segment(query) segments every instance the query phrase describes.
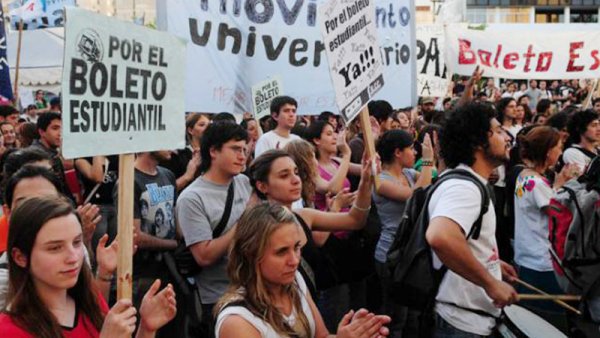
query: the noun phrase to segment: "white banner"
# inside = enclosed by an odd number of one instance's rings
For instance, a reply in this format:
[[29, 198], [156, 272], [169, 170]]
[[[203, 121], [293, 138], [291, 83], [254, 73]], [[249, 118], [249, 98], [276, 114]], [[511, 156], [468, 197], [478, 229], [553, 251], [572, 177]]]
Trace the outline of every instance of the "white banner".
[[584, 30], [565, 24], [560, 31], [545, 31], [542, 27], [553, 26], [557, 25], [521, 25], [519, 31], [514, 28], [504, 30], [500, 25], [496, 25], [491, 29], [469, 29], [464, 26], [453, 25], [446, 28], [446, 62], [452, 71], [461, 75], [471, 75], [476, 65], [482, 67], [485, 76], [515, 79], [563, 79], [600, 78], [600, 30]]
[[76, 6], [75, 0], [16, 0], [8, 5], [12, 29], [18, 29], [19, 22], [23, 18], [23, 29], [28, 30], [42, 28], [63, 26], [64, 22], [64, 6]]
[[260, 82], [252, 86], [252, 93], [253, 109], [256, 119], [261, 119], [262, 117], [270, 115], [270, 104], [273, 99], [278, 96], [283, 95], [283, 90], [281, 82], [280, 76], [276, 76], [274, 77]]
[[430, 97], [444, 97], [447, 95], [448, 85], [447, 72], [444, 55], [445, 44], [444, 29], [443, 25], [417, 25], [417, 42], [416, 46], [417, 68], [417, 92], [419, 96]]
[[68, 17], [65, 34], [65, 50], [62, 89], [63, 117], [63, 155], [67, 158], [152, 151], [166, 149], [179, 149], [185, 146], [185, 120], [183, 79], [185, 72], [185, 45], [181, 40], [168, 34], [76, 8], [67, 8]]
[[344, 119], [348, 122], [353, 120], [363, 108], [383, 86], [382, 64], [374, 18], [375, 11], [374, 0], [331, 0], [319, 6], [319, 25], [322, 34], [339, 111]]
[[[318, 114], [324, 110], [338, 112], [323, 42], [319, 31], [317, 7], [324, 0], [159, 0], [157, 10], [159, 27], [188, 41], [187, 56], [187, 73], [185, 78], [186, 100], [186, 111], [227, 112], [240, 113], [252, 110], [251, 86], [275, 74], [280, 74], [285, 87], [285, 94], [294, 97], [298, 102], [298, 113], [303, 114]], [[411, 106], [416, 102], [415, 87], [416, 78], [414, 51], [414, 4], [409, 0], [371, 0], [375, 2], [375, 20], [387, 84], [374, 98], [388, 100], [395, 107]]]

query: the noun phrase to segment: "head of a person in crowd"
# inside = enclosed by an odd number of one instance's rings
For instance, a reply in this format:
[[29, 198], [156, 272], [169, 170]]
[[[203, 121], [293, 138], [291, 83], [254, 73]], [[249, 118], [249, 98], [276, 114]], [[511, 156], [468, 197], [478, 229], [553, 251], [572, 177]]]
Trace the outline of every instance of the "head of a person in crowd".
[[44, 300], [69, 295], [76, 303], [77, 311], [87, 317], [94, 328], [100, 332], [104, 316], [97, 304], [97, 295], [93, 284], [93, 278], [88, 264], [84, 262], [84, 247], [82, 235], [82, 227], [74, 209], [66, 198], [45, 196], [28, 198], [14, 209], [10, 218], [8, 241], [9, 285], [7, 302], [10, 306], [10, 318], [26, 331], [38, 337], [63, 337], [63, 329], [56, 318], [50, 312]]
[[376, 150], [380, 157], [382, 163], [384, 167], [396, 164], [403, 168], [413, 168], [415, 161], [414, 139], [408, 132], [401, 130], [389, 130], [381, 135], [376, 145]]
[[512, 168], [516, 165], [523, 164], [521, 153], [521, 138], [525, 135], [531, 130], [539, 125], [529, 125], [525, 126], [517, 133], [514, 145], [510, 151], [510, 158], [509, 162], [508, 167]]
[[232, 177], [242, 172], [245, 167], [248, 154], [247, 153], [248, 133], [243, 127], [235, 123], [224, 121], [211, 123], [202, 136], [200, 153], [201, 161], [199, 169], [199, 173], [203, 174], [210, 170], [216, 170], [224, 173], [228, 176]]
[[20, 124], [17, 128], [17, 138], [21, 147], [23, 148], [27, 147], [32, 144], [34, 140], [39, 138], [39, 134], [37, 130], [37, 127], [36, 123], [28, 122]]
[[513, 93], [517, 91], [517, 83], [513, 82], [511, 82], [507, 84], [507, 90], [509, 93]]
[[37, 122], [37, 128], [40, 138], [40, 142], [46, 147], [52, 149], [56, 149], [60, 147], [62, 142], [62, 127], [61, 114], [54, 112], [47, 112], [39, 115]]
[[391, 129], [391, 125], [393, 117], [393, 113], [394, 111], [390, 103], [386, 101], [382, 100], [373, 100], [368, 103], [369, 114], [375, 118], [379, 124], [382, 133], [387, 130]]
[[510, 97], [501, 98], [496, 104], [497, 119], [501, 124], [506, 125], [512, 125], [516, 116], [516, 111], [517, 103], [515, 99]]
[[257, 194], [260, 198], [279, 203], [283, 205], [290, 205], [301, 198], [302, 188], [302, 181], [298, 175], [298, 169], [296, 164], [289, 154], [283, 150], [269, 150], [254, 160], [250, 167], [251, 182]]
[[536, 112], [537, 114], [541, 114], [545, 116], [549, 116], [551, 113], [552, 102], [548, 99], [541, 99], [536, 106]]
[[31, 117], [35, 117], [37, 115], [36, 112], [37, 107], [35, 105], [31, 104], [30, 105], [29, 104], [25, 110], [25, 114]]
[[484, 92], [479, 92], [475, 97], [475, 101], [480, 102], [486, 102], [488, 101], [488, 97], [486, 93]]
[[552, 115], [546, 120], [545, 125], [552, 127], [559, 131], [561, 134], [561, 140], [563, 144], [566, 144], [567, 140], [569, 136], [569, 132], [567, 127], [569, 120], [569, 116], [567, 112], [562, 111]]
[[449, 111], [452, 107], [452, 98], [450, 97], [445, 97], [443, 101], [443, 107], [444, 111]]
[[399, 122], [399, 125], [400, 129], [405, 130], [409, 130], [411, 121], [410, 120], [410, 115], [408, 112], [404, 111], [399, 111], [396, 116]]
[[545, 125], [547, 120], [547, 118], [546, 114], [535, 114], [532, 120], [533, 125]]
[[44, 99], [45, 94], [43, 90], [37, 90], [35, 94], [35, 101], [38, 102], [45, 102], [45, 97]]
[[276, 123], [277, 128], [290, 131], [296, 124], [297, 120], [297, 109], [298, 105], [296, 100], [289, 96], [279, 96], [274, 98], [271, 102], [270, 109], [272, 118]]
[[421, 107], [421, 111], [425, 117], [425, 115], [430, 115], [430, 111], [431, 113], [435, 108], [435, 100], [431, 97], [424, 97], [422, 100]]
[[2, 170], [2, 176], [8, 179], [21, 168], [27, 165], [41, 167], [52, 170], [51, 159], [47, 152], [42, 151], [41, 149], [29, 147], [31, 148], [12, 149], [8, 150], [4, 162]]
[[[235, 300], [239, 300], [239, 289], [244, 288], [244, 301], [248, 304], [248, 308], [270, 325], [277, 334], [282, 337], [295, 336], [294, 330], [290, 328], [280, 309], [276, 306], [272, 296], [275, 289], [280, 290], [290, 299], [292, 308], [302, 309], [301, 300], [303, 296], [295, 280], [301, 257], [300, 251], [301, 247], [302, 230], [295, 220], [293, 213], [285, 207], [275, 204], [262, 203], [244, 212], [238, 223], [231, 245], [227, 269], [230, 282], [229, 290], [216, 306], [216, 312], [220, 311], [225, 305]], [[300, 331], [312, 332], [306, 314], [302, 311], [296, 311], [296, 324], [301, 326]]]
[[394, 117], [392, 123], [391, 127], [392, 129], [390, 130], [401, 130], [401, 127], [399, 119], [396, 117]]
[[202, 135], [208, 126], [211, 122], [209, 115], [204, 113], [189, 113], [186, 118], [186, 140], [189, 145], [195, 146], [199, 146]]
[[237, 123], [236, 119], [235, 119], [234, 115], [228, 112], [222, 112], [215, 114], [212, 118], [212, 122], [225, 121], [234, 122], [232, 123]]
[[6, 180], [3, 186], [4, 189], [3, 194], [4, 201], [3, 208], [3, 213], [10, 217], [12, 211], [21, 203], [25, 200], [32, 197], [49, 196], [55, 197], [59, 195], [61, 190], [61, 183], [57, 176], [51, 169], [46, 166], [29, 162], [21, 168], [11, 173], [7, 170], [5, 165], [5, 174], [11, 174]]
[[324, 111], [318, 116], [318, 120], [323, 121], [325, 121], [332, 125], [337, 132], [338, 125], [337, 115], [336, 117], [336, 115], [329, 111]]
[[520, 151], [523, 162], [528, 165], [543, 172], [547, 169], [554, 167], [562, 153], [563, 145], [562, 145], [560, 133], [554, 128], [547, 126], [538, 126], [535, 127], [525, 134], [520, 136]]
[[488, 80], [487, 78], [486, 84], [487, 88], [490, 88], [491, 89], [495, 87], [494, 79], [493, 78], [489, 78]]
[[526, 104], [524, 105], [529, 105], [530, 101], [530, 97], [528, 95], [524, 94], [519, 97], [517, 101], [517, 105], [521, 105]]
[[592, 103], [592, 106], [595, 111], [600, 114], [600, 98], [595, 98]]
[[568, 145], [585, 143], [592, 144], [597, 144], [600, 140], [600, 125], [599, 114], [592, 109], [581, 111], [579, 111], [572, 115], [567, 125], [567, 128], [569, 135], [567, 142]]
[[548, 89], [547, 86], [547, 82], [545, 80], [541, 80], [539, 83], [539, 89], [543, 91]]
[[273, 120], [271, 116], [265, 116], [260, 119], [259, 118], [259, 122], [263, 131], [263, 133], [265, 133], [274, 129], [276, 125], [276, 122]]
[[243, 120], [242, 120], [240, 124], [247, 132], [250, 140], [254, 140], [254, 141], [258, 140], [259, 136], [259, 132], [257, 120], [253, 118], [247, 118]]
[[303, 183], [301, 196], [304, 201], [311, 203], [313, 202], [316, 190], [316, 186], [315, 181], [318, 176], [318, 162], [316, 158], [314, 145], [304, 140], [294, 140], [287, 144], [284, 149], [296, 164], [299, 176]]
[[528, 110], [528, 106], [524, 104], [518, 104], [516, 108], [515, 118], [514, 120], [516, 125], [523, 125], [530, 121], [527, 119], [526, 106]]
[[325, 121], [317, 120], [310, 125], [306, 131], [305, 138], [315, 146], [316, 152], [318, 158], [324, 158], [337, 154], [337, 143], [338, 135], [335, 131], [332, 125]]
[[579, 87], [579, 80], [577, 79], [574, 79], [570, 80], [570, 86], [575, 89], [578, 89]]
[[535, 80], [530, 80], [529, 83], [530, 89], [534, 89], [538, 88], [538, 82]]
[[474, 103], [470, 103], [456, 108], [448, 117], [439, 137], [441, 156], [449, 168], [454, 168], [460, 164], [471, 166], [475, 165], [478, 161], [483, 165], [489, 168], [494, 168], [506, 162], [509, 157], [509, 137], [495, 117], [495, 110], [489, 105]]
[[523, 82], [521, 83], [520, 83], [519, 87], [519, 91], [526, 91], [527, 89], [527, 83]]
[[15, 127], [18, 122], [19, 116], [19, 112], [17, 109], [10, 105], [3, 105], [1, 106], [0, 107], [0, 122], [8, 122], [12, 124]]
[[61, 98], [57, 96], [58, 97], [53, 97], [50, 101], [50, 111], [54, 112], [58, 112], [58, 113], [62, 112]]
[[550, 88], [553, 89], [558, 89], [560, 85], [560, 82], [557, 80], [553, 80], [551, 83]]
[[15, 126], [9, 122], [5, 121], [0, 123], [0, 131], [3, 137], [4, 141], [4, 146], [7, 147], [16, 147], [17, 145], [17, 138], [16, 133]]

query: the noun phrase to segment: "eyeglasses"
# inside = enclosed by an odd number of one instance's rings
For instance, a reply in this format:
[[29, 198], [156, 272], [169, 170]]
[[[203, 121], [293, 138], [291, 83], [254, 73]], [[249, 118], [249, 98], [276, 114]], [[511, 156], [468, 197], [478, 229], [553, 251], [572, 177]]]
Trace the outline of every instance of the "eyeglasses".
[[228, 147], [224, 147], [231, 150], [237, 154], [241, 154], [242, 155], [247, 156], [248, 151], [245, 147], [239, 146], [226, 146]]

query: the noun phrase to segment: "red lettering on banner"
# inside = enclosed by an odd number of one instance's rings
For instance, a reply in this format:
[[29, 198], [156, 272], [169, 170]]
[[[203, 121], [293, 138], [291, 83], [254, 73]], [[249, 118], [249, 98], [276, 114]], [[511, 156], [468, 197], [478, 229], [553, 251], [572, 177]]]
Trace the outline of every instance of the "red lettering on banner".
[[600, 65], [599, 51], [597, 50], [593, 50], [591, 53], [592, 58], [594, 59], [594, 63], [590, 68], [590, 70], [597, 70]]
[[486, 66], [491, 67], [491, 52], [483, 50], [478, 50], [479, 59], [480, 59], [482, 65]]
[[500, 43], [497, 47], [496, 58], [495, 56], [494, 62], [494, 66], [497, 68], [499, 68], [499, 64], [498, 63], [500, 55], [502, 51], [502, 46]]
[[539, 54], [538, 62], [537, 63], [536, 72], [546, 72], [548, 71], [550, 67], [552, 62], [553, 52], [543, 52]]
[[463, 39], [459, 39], [459, 64], [475, 64], [476, 60], [476, 58], [475, 54], [471, 49], [471, 42], [468, 40]]
[[530, 69], [531, 58], [536, 56], [536, 54], [532, 52], [533, 50], [533, 46], [530, 44], [527, 51], [523, 56], [524, 56], [526, 60], [524, 68], [524, 72], [530, 72], [531, 68]]
[[579, 54], [575, 52], [578, 48], [579, 49], [583, 48], [584, 43], [582, 42], [572, 42], [570, 45], [570, 56], [569, 63], [567, 68], [567, 72], [579, 72], [583, 70], [584, 70], [584, 66], [576, 66], [575, 63], [576, 59], [579, 58]]
[[504, 58], [504, 60], [503, 64], [505, 69], [510, 69], [508, 70], [515, 69], [516, 67], [516, 65], [512, 62], [517, 61], [518, 61], [519, 57], [519, 54], [517, 53], [507, 53]]

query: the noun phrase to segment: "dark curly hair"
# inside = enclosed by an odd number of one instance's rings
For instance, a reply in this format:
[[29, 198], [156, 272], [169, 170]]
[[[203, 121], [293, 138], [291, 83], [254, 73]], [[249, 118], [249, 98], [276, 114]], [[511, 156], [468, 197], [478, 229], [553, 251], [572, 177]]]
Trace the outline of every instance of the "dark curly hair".
[[462, 163], [471, 166], [475, 161], [475, 153], [478, 147], [482, 146], [486, 149], [489, 145], [488, 134], [491, 130], [491, 125], [490, 120], [494, 118], [496, 114], [493, 108], [488, 105], [477, 103], [469, 103], [455, 109], [448, 117], [445, 124], [441, 130], [439, 140], [442, 159], [443, 157], [448, 167], [453, 168]]
[[586, 131], [589, 124], [594, 121], [599, 119], [600, 116], [592, 109], [587, 109], [589, 110], [580, 111], [573, 114], [568, 122], [567, 127], [568, 132], [569, 136], [566, 143], [567, 147], [573, 144], [577, 144], [581, 142], [581, 137]]

